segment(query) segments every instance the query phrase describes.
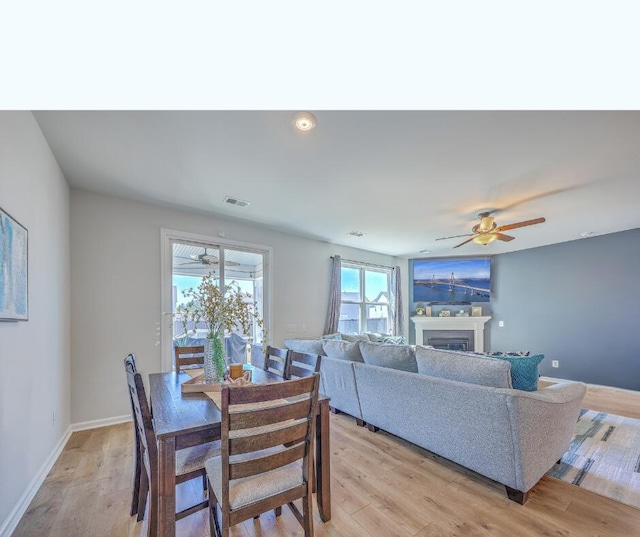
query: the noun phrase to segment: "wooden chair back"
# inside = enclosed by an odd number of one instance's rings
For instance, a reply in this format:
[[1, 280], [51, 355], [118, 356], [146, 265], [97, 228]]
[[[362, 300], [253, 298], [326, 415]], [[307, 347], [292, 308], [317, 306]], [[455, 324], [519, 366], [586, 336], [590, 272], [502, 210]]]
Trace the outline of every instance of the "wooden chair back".
[[[310, 506], [313, 482], [313, 451], [319, 383], [319, 373], [309, 377], [260, 385], [240, 386], [224, 386], [221, 395], [221, 452], [222, 474], [222, 498], [218, 498], [222, 513], [223, 526], [228, 527], [287, 503], [290, 507], [295, 499], [306, 497]], [[302, 485], [232, 511], [229, 507], [229, 481], [253, 476], [281, 468], [297, 461], [301, 461]], [[301, 512], [291, 509], [304, 527]], [[306, 505], [305, 512], [312, 516]], [[306, 520], [307, 524], [312, 524], [311, 520]]]
[[268, 371], [281, 377], [285, 378], [288, 368], [288, 349], [284, 349], [268, 346], [267, 347], [265, 352], [264, 365], [264, 370]]
[[156, 476], [157, 472], [158, 458], [155, 432], [143, 381], [141, 375], [137, 370], [134, 357], [130, 354], [124, 360], [134, 423], [137, 431], [137, 438], [140, 442], [140, 456], [145, 466], [150, 483], [154, 486], [157, 482]]
[[286, 379], [292, 379], [310, 376], [320, 371], [321, 356], [317, 355], [299, 352], [291, 350], [290, 349], [288, 359], [288, 370], [285, 376]]
[[200, 365], [204, 366], [204, 346], [177, 346], [174, 348], [175, 356], [175, 369], [178, 374], [183, 366], [192, 365]]

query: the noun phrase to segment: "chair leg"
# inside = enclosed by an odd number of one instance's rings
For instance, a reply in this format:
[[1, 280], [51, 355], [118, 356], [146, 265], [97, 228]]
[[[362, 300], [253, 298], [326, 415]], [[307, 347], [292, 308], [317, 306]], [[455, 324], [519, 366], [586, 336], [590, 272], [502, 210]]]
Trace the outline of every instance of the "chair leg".
[[140, 487], [138, 497], [139, 499], [137, 509], [137, 522], [143, 520], [146, 508], [149, 491], [149, 481], [146, 469], [143, 465], [141, 468], [140, 483]]
[[206, 491], [208, 486], [207, 484], [208, 482], [206, 474], [203, 474], [202, 478], [203, 480], [203, 490]]
[[131, 516], [138, 513], [139, 498], [140, 494], [141, 476], [141, 458], [139, 444], [137, 436], [137, 429], [136, 431], [134, 458], [134, 467], [132, 500], [130, 512]]
[[303, 503], [303, 528], [305, 537], [313, 537], [313, 519], [312, 498], [310, 492], [302, 499]]
[[158, 516], [157, 509], [158, 511], [159, 494], [157, 480], [152, 480], [149, 486], [150, 491], [149, 494], [149, 507], [148, 530], [148, 537], [154, 537], [158, 535]]
[[274, 512], [276, 517], [281, 515], [282, 511], [282, 507], [280, 506], [276, 508], [275, 507]]

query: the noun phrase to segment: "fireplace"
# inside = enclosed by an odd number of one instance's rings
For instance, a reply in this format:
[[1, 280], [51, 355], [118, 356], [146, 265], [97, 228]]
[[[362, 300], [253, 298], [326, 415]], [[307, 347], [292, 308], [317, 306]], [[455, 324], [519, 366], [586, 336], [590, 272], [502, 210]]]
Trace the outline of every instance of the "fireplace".
[[438, 349], [442, 349], [456, 351], [469, 351], [470, 342], [470, 338], [428, 338], [428, 345]]
[[[462, 339], [470, 339], [466, 350], [472, 350], [476, 352], [484, 352], [484, 326], [491, 318], [490, 316], [468, 317], [430, 317], [417, 315], [410, 318], [415, 323], [415, 340], [417, 345], [421, 345], [428, 344], [429, 338]], [[454, 344], [459, 347], [462, 342], [456, 341], [449, 341], [438, 344]]]
[[423, 340], [428, 345], [441, 349], [461, 351], [474, 351], [474, 334], [472, 330], [423, 330]]

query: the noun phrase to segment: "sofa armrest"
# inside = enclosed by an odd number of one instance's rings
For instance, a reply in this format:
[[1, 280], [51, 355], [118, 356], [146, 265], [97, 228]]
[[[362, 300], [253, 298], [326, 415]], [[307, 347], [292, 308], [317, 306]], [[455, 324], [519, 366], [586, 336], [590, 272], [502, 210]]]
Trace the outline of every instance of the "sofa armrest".
[[549, 386], [537, 392], [523, 392], [511, 390], [507, 400], [515, 453], [517, 489], [526, 492], [557, 462], [567, 450], [574, 435], [575, 427], [586, 391], [586, 384], [568, 381]]

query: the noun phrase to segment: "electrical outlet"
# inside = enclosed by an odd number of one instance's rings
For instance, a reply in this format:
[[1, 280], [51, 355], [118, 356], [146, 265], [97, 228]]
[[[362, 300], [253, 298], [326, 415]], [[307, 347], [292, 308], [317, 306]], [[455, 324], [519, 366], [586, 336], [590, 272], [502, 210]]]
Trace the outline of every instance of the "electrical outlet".
[[557, 360], [553, 360], [552, 363], [552, 367], [554, 368], [558, 368], [559, 366], [559, 361]]
[[500, 327], [504, 327], [504, 321], [500, 320], [498, 323], [499, 328]]

